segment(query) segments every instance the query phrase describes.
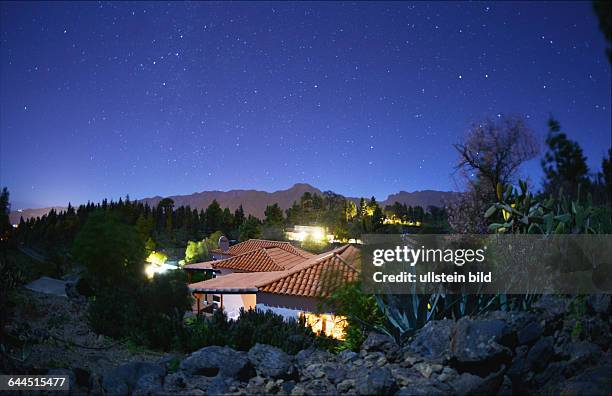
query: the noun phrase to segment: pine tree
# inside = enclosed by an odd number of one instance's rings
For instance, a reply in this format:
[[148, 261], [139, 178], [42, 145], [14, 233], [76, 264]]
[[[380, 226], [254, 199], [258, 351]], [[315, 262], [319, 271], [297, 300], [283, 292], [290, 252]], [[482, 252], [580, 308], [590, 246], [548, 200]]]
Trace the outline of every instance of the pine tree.
[[586, 191], [590, 183], [588, 176], [589, 171], [586, 162], [586, 158], [583, 154], [582, 150], [578, 143], [569, 139], [565, 133], [561, 132], [560, 123], [556, 120], [552, 118], [548, 120], [549, 132], [545, 142], [548, 148], [541, 163], [545, 176], [543, 186], [545, 193], [556, 195], [562, 189], [565, 194], [576, 197], [578, 192], [578, 186], [581, 186], [582, 191]]

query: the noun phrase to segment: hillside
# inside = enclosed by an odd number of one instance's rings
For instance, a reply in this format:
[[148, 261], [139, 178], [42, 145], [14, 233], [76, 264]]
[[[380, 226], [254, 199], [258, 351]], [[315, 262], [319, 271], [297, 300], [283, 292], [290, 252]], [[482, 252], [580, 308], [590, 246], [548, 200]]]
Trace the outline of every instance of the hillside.
[[[276, 203], [283, 209], [287, 209], [306, 192], [322, 194], [321, 190], [311, 185], [304, 183], [298, 183], [285, 190], [270, 192], [254, 190], [204, 191], [186, 195], [175, 195], [170, 197], [175, 203], [175, 207], [184, 205], [199, 209], [205, 209], [213, 200], [217, 200], [222, 208], [227, 207], [233, 211], [242, 205], [246, 214], [250, 214], [263, 218], [266, 206]], [[410, 192], [403, 191], [389, 195], [385, 200], [378, 202], [383, 206], [397, 202], [411, 206], [421, 206], [425, 208], [431, 205], [440, 206], [458, 197], [460, 193], [429, 190]], [[19, 222], [20, 217], [28, 218], [41, 216], [49, 212], [53, 208], [43, 208], [39, 209], [25, 209], [21, 211], [11, 212], [11, 221], [14, 225]], [[152, 206], [158, 204], [164, 197], [156, 196], [140, 200]], [[353, 201], [359, 204], [359, 198], [347, 197]], [[66, 207], [54, 207], [58, 212]]]

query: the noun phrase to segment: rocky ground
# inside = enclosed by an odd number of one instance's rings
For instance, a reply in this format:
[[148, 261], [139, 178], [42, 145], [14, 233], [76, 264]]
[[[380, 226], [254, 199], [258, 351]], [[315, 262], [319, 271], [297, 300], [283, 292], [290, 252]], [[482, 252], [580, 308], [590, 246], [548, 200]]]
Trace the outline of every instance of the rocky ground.
[[20, 344], [8, 351], [16, 360], [2, 362], [16, 370], [36, 371], [49, 369], [58, 370], [74, 370], [82, 374], [99, 376], [117, 366], [132, 361], [157, 361], [161, 354], [130, 347], [124, 344], [97, 334], [89, 328], [87, 320], [87, 302], [82, 298], [70, 298], [40, 293], [22, 289], [13, 297], [15, 306], [11, 312], [11, 319], [2, 331], [17, 341], [23, 341], [23, 345]]
[[543, 297], [531, 313], [492, 312], [481, 318], [464, 318], [456, 322], [448, 320], [430, 322], [402, 347], [386, 336], [378, 333], [370, 333], [360, 352], [344, 351], [336, 355], [322, 350], [306, 349], [293, 356], [271, 346], [258, 344], [248, 351], [237, 351], [227, 347], [213, 346], [204, 348], [185, 357], [168, 355], [153, 361], [138, 360], [114, 367], [101, 374], [95, 373], [85, 376], [80, 372], [65, 370], [72, 378], [72, 393], [111, 394], [175, 394], [198, 395], [231, 394], [327, 395], [336, 394], [376, 395], [380, 394], [401, 395], [473, 395], [547, 394], [580, 395], [612, 394], [612, 368], [610, 295], [588, 297], [585, 304], [587, 311], [576, 316], [569, 306], [569, 300], [548, 296]]

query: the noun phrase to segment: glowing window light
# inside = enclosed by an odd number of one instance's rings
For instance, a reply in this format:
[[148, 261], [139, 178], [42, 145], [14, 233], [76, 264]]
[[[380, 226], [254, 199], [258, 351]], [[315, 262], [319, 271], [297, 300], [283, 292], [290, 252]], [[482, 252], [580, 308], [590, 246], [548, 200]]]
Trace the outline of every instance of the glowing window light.
[[347, 325], [346, 317], [332, 314], [317, 314], [306, 312], [302, 312], [303, 317], [305, 318], [306, 324], [310, 326], [314, 333], [323, 333], [328, 336], [340, 340], [344, 340], [345, 336], [345, 332]]

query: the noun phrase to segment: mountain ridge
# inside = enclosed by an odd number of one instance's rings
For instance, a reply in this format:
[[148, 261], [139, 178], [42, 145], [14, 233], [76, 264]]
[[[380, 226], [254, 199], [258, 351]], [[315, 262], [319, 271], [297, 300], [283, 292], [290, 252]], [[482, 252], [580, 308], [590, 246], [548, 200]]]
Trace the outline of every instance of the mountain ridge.
[[[183, 206], [189, 206], [198, 210], [205, 209], [213, 200], [217, 200], [222, 208], [226, 207], [233, 211], [242, 205], [246, 215], [251, 214], [263, 219], [266, 206], [276, 203], [284, 210], [288, 208], [306, 192], [322, 194], [323, 191], [307, 183], [295, 183], [292, 187], [271, 192], [253, 189], [234, 189], [226, 191], [218, 190], [202, 191], [189, 194], [177, 194], [164, 197], [159, 195], [138, 199], [139, 202], [147, 203], [152, 206], [158, 204], [163, 198], [171, 198], [175, 203], [175, 207]], [[396, 201], [409, 206], [421, 206], [425, 208], [429, 206], [442, 206], [446, 203], [457, 198], [461, 193], [449, 191], [425, 190], [419, 190], [412, 192], [402, 190], [396, 193], [388, 195], [387, 199], [378, 202], [382, 206], [393, 204]], [[54, 207], [26, 209], [10, 212], [11, 224], [17, 224], [20, 218], [40, 217], [53, 209], [57, 211], [63, 210], [67, 207], [55, 206]], [[356, 197], [345, 197], [358, 204], [360, 199]]]

